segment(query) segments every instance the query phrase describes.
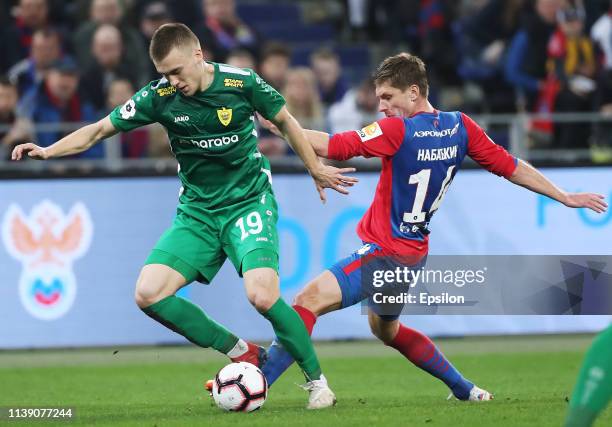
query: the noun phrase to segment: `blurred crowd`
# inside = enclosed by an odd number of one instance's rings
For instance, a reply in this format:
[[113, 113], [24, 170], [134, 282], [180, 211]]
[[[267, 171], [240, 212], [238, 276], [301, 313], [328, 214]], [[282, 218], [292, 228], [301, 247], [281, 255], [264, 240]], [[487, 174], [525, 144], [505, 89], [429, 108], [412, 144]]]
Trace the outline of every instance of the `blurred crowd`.
[[[200, 39], [207, 59], [253, 69], [285, 96], [288, 108], [306, 128], [335, 132], [359, 128], [379, 118], [373, 83], [369, 78], [349, 81], [334, 44], [314, 47], [305, 66], [292, 63], [293, 44], [265, 38], [246, 17], [239, 17], [235, 0], [5, 0], [0, 13], [0, 144], [6, 157], [12, 146], [27, 139], [46, 147], [74, 128], [44, 125], [90, 122], [99, 119], [124, 102], [144, 84], [159, 77], [148, 56], [148, 45], [154, 31], [163, 23], [179, 21], [188, 25]], [[422, 57], [428, 65], [433, 103], [440, 108], [459, 108], [470, 113], [559, 112], [600, 112], [612, 115], [612, 0], [603, 0], [351, 0], [320, 1], [306, 0], [300, 3], [318, 19], [329, 20], [337, 30], [336, 42], [346, 45], [366, 43], [386, 55], [405, 49]], [[611, 146], [609, 126], [586, 123], [557, 123], [544, 119], [532, 122], [533, 130], [558, 147], [585, 148], [595, 144]], [[126, 158], [161, 157], [170, 155], [164, 130], [152, 125], [121, 136], [122, 155]], [[291, 154], [286, 143], [262, 129], [260, 150], [268, 156]], [[104, 156], [103, 144], [81, 155], [92, 159]]]

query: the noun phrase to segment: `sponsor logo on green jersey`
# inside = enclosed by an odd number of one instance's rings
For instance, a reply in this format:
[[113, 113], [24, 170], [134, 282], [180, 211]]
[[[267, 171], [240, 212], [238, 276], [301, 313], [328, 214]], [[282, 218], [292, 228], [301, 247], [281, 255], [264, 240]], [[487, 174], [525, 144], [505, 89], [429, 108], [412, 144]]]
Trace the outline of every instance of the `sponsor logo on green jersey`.
[[176, 92], [176, 88], [172, 86], [168, 86], [170, 87], [164, 87], [157, 89], [157, 94], [161, 97], [173, 94]]
[[217, 138], [204, 139], [200, 140], [180, 140], [181, 143], [187, 144], [191, 144], [197, 147], [205, 149], [215, 147], [219, 147], [233, 143], [238, 143], [239, 139], [238, 135], [234, 134], [230, 136], [225, 136]]
[[229, 78], [225, 78], [224, 81], [224, 86], [227, 87], [243, 88], [243, 80]]

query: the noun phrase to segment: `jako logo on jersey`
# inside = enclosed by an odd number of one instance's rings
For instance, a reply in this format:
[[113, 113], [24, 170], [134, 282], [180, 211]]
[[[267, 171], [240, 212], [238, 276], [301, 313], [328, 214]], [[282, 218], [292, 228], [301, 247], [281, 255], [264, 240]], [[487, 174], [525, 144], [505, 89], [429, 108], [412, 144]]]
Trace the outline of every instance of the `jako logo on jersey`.
[[420, 161], [429, 161], [446, 160], [458, 157], [457, 156], [457, 148], [459, 148], [456, 145], [448, 147], [433, 149], [418, 149], [417, 160]]
[[185, 122], [190, 120], [189, 116], [185, 115], [181, 116], [179, 116], [175, 117], [174, 121], [175, 123], [180, 122]]
[[383, 134], [382, 130], [377, 122], [375, 122], [365, 127], [360, 130], [356, 131], [360, 138], [362, 142], [365, 142], [379, 136]]
[[226, 136], [219, 138], [214, 138], [202, 140], [181, 140], [181, 142], [187, 144], [191, 144], [200, 148], [210, 148], [214, 146], [219, 147], [224, 145], [228, 145], [231, 143], [238, 143], [239, 139], [238, 135], [235, 134], [230, 137]]
[[22, 304], [31, 315], [41, 320], [54, 320], [66, 314], [73, 304], [76, 294], [76, 281], [72, 268], [73, 261], [86, 253], [91, 243], [93, 228], [88, 209], [81, 203], [76, 203], [68, 214], [64, 214], [59, 206], [45, 199], [33, 208], [28, 218], [17, 204], [10, 205], [4, 217], [2, 225], [2, 236], [4, 244], [9, 254], [21, 262], [23, 267], [19, 282], [19, 293]]
[[459, 124], [457, 124], [451, 129], [445, 129], [438, 131], [415, 131], [413, 137], [417, 138], [428, 137], [442, 137], [451, 136], [455, 135], [458, 131]]
[[226, 109], [224, 106], [222, 109], [218, 109], [217, 112], [218, 117], [222, 125], [227, 126], [228, 126], [231, 121], [232, 117], [232, 109]]

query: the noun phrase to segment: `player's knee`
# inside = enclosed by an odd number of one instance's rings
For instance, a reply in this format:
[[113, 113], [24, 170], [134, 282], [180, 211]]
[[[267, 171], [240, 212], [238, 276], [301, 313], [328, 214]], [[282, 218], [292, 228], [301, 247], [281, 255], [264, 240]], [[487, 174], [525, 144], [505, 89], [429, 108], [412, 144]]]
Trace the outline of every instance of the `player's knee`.
[[144, 288], [136, 286], [134, 297], [136, 303], [138, 307], [142, 309], [147, 307], [157, 302], [155, 295], [149, 292]]
[[278, 295], [274, 295], [273, 293], [268, 291], [264, 288], [259, 288], [247, 293], [248, 300], [255, 308], [258, 312], [263, 313], [269, 310], [274, 304], [278, 299]]
[[159, 301], [168, 295], [164, 294], [162, 286], [156, 286], [155, 284], [151, 283], [144, 279], [140, 278], [136, 284], [135, 293], [135, 301], [139, 308], [145, 308]]
[[280, 292], [278, 284], [278, 279], [275, 272], [268, 271], [267, 269], [260, 269], [256, 270], [251, 270], [245, 273], [245, 285], [248, 301], [261, 313], [268, 311], [280, 297]]
[[136, 284], [135, 293], [135, 300], [138, 307], [145, 308], [167, 297], [175, 294], [180, 288], [186, 284], [185, 278], [178, 272], [164, 265], [146, 265], [141, 271]]
[[394, 339], [397, 333], [398, 323], [397, 321], [389, 322], [384, 321], [380, 319], [375, 320], [370, 317], [370, 329], [374, 336], [375, 336], [384, 343], [387, 344], [391, 343]]
[[300, 291], [295, 297], [293, 303], [294, 305], [298, 305], [303, 307], [314, 313], [315, 315], [319, 315], [320, 308], [321, 302], [321, 296], [318, 288], [316, 285], [310, 284]]

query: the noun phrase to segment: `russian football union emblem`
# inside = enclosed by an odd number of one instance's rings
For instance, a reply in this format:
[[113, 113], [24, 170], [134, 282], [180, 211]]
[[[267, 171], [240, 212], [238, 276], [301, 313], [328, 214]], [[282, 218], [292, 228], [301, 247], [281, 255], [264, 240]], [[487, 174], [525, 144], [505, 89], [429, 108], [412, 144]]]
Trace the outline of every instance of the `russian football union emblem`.
[[76, 296], [77, 284], [72, 268], [73, 261], [84, 255], [89, 248], [93, 232], [92, 222], [88, 211], [82, 203], [76, 203], [68, 214], [64, 214], [60, 207], [45, 199], [33, 208], [29, 216], [25, 215], [19, 206], [15, 204], [10, 205], [4, 217], [2, 225], [2, 236], [4, 244], [9, 254], [21, 262], [23, 267], [19, 282], [19, 294], [23, 305], [32, 316], [44, 320], [52, 320], [62, 317], [71, 308]]
[[217, 114], [220, 121], [222, 125], [227, 126], [228, 126], [231, 121], [232, 117], [232, 109], [227, 109], [224, 107], [222, 108], [217, 110]]

